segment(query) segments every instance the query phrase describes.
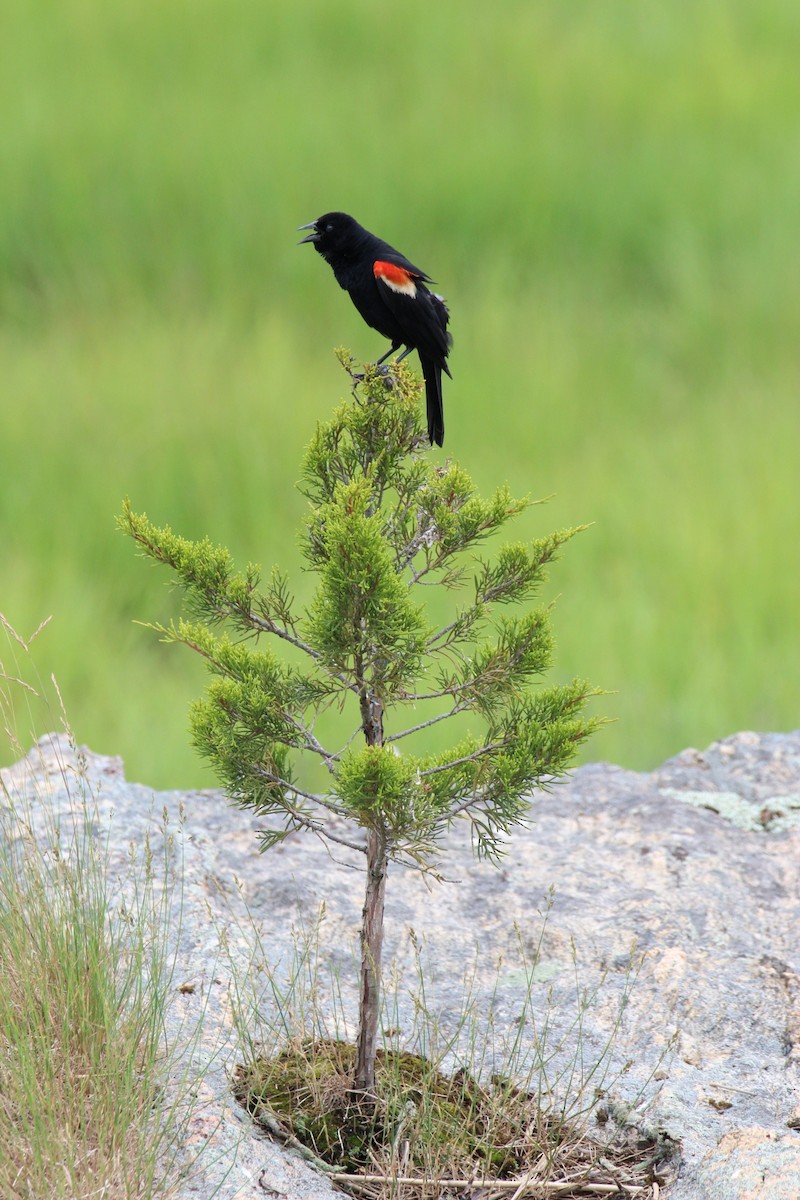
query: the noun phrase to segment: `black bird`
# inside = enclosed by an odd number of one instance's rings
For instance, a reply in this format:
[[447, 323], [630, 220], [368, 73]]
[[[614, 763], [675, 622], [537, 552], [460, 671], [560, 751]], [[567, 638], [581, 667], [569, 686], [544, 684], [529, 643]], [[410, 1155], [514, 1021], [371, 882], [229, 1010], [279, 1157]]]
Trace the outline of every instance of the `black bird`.
[[300, 244], [310, 242], [331, 267], [340, 286], [348, 292], [355, 306], [367, 324], [391, 341], [390, 348], [377, 365], [404, 346], [398, 362], [413, 350], [418, 351], [426, 388], [428, 433], [431, 444], [443, 445], [444, 431], [441, 371], [452, 377], [446, 363], [452, 338], [448, 331], [449, 311], [443, 298], [427, 288], [430, 277], [387, 243], [365, 229], [352, 216], [339, 212], [331, 212], [300, 228], [313, 230]]

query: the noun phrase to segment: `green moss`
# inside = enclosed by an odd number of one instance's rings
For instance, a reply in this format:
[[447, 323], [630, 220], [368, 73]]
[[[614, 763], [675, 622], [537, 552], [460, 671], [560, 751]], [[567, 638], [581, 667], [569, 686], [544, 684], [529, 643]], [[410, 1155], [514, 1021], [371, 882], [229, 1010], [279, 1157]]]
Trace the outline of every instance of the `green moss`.
[[485, 1088], [464, 1070], [448, 1077], [427, 1059], [406, 1051], [379, 1049], [376, 1064], [376, 1095], [369, 1101], [352, 1091], [356, 1048], [336, 1039], [297, 1042], [271, 1057], [237, 1069], [233, 1089], [238, 1100], [273, 1133], [277, 1124], [327, 1164], [343, 1171], [357, 1171], [388, 1157], [401, 1138], [408, 1141], [407, 1169], [428, 1170], [432, 1159], [448, 1171], [475, 1171], [493, 1178], [512, 1178], [545, 1147], [531, 1144], [530, 1127], [541, 1125], [532, 1097], [498, 1076]]

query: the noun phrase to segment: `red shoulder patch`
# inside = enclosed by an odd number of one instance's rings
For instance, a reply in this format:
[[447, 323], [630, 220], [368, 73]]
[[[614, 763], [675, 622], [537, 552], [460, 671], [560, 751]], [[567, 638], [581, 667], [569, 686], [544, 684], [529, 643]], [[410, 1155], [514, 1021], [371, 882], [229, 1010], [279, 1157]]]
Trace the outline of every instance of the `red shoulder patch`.
[[412, 295], [416, 292], [416, 286], [414, 282], [414, 275], [406, 269], [396, 264], [380, 260], [376, 260], [373, 265], [373, 273], [376, 278], [381, 280], [394, 290], [403, 292]]

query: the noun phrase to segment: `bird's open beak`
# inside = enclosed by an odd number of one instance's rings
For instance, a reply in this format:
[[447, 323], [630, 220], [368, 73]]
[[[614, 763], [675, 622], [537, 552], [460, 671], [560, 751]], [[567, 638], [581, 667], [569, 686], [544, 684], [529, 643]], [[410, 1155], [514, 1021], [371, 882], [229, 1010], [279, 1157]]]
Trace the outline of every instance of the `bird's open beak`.
[[309, 229], [314, 231], [306, 237], [300, 240], [298, 244], [313, 243], [318, 240], [318, 233], [316, 229], [316, 222], [311, 222], [311, 223], [298, 227], [298, 231]]

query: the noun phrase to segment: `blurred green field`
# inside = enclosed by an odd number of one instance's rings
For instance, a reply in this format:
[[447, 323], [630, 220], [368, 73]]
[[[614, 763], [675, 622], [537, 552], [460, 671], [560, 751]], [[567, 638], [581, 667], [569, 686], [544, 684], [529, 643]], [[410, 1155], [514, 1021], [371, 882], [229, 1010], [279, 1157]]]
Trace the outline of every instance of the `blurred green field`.
[[[244, 560], [283, 564], [307, 596], [295, 532], [305, 506], [293, 487], [308, 436], [346, 389], [332, 346], [372, 359], [384, 350], [295, 228], [333, 207], [350, 211], [433, 274], [452, 307], [454, 381], [446, 386], [447, 453], [459, 459], [484, 491], [506, 480], [514, 492], [553, 497], [528, 515], [522, 535], [592, 521], [553, 573], [559, 678], [578, 673], [615, 692], [596, 706], [616, 720], [594, 739], [586, 755], [647, 769], [671, 753], [744, 728], [781, 729], [798, 725], [800, 273], [800, 9], [795, 0], [540, 4], [431, 3], [196, 1], [6, 0], [0, 20], [0, 388], [0, 611], [24, 635], [53, 614], [34, 651], [41, 672], [54, 672], [79, 740], [125, 758], [129, 777], [164, 787], [211, 783], [187, 741], [187, 706], [205, 680], [199, 665], [132, 623], [170, 618], [178, 600], [113, 527], [123, 498], [188, 536], [210, 535]], [[34, 711], [17, 719], [38, 731], [47, 717]]]

